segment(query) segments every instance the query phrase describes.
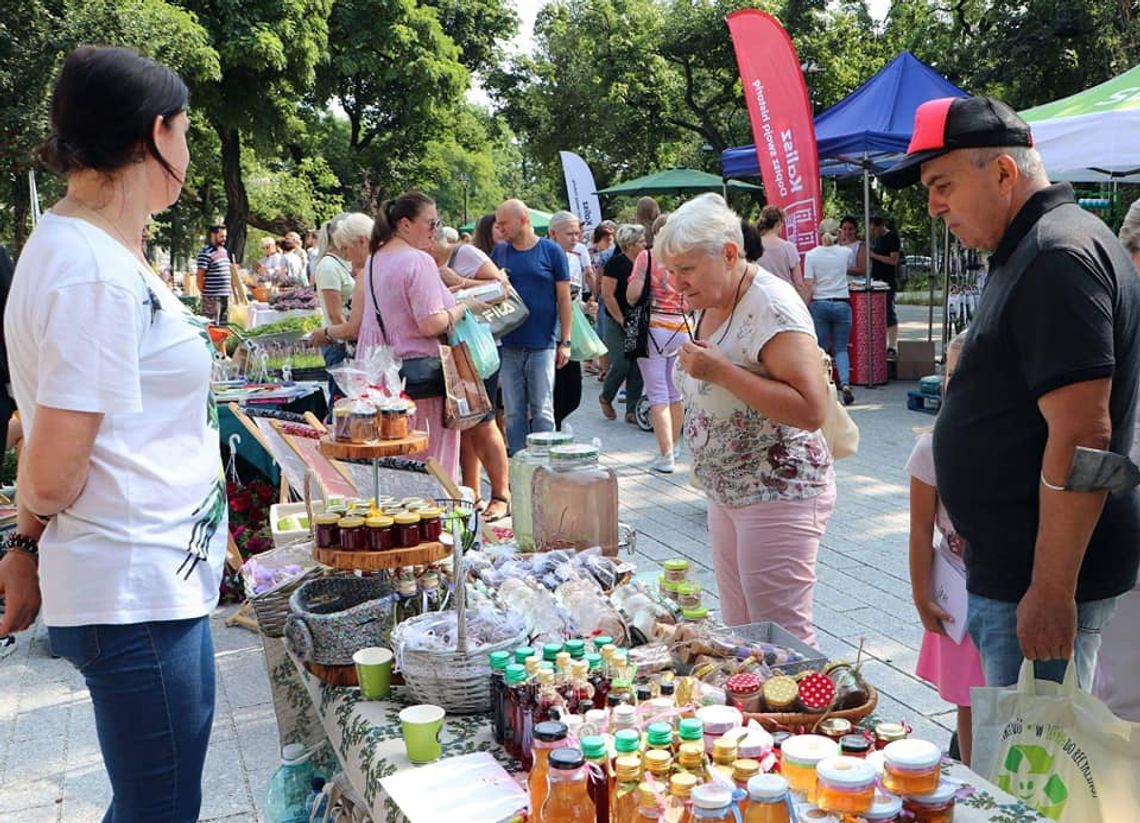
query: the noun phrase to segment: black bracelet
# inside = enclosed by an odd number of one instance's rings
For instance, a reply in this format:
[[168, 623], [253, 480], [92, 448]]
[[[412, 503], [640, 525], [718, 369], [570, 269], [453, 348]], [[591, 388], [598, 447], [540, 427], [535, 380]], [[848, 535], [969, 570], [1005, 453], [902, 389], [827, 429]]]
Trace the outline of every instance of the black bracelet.
[[13, 531], [8, 536], [4, 548], [4, 553], [11, 551], [20, 551], [30, 556], [38, 562], [39, 557], [38, 540], [27, 535]]

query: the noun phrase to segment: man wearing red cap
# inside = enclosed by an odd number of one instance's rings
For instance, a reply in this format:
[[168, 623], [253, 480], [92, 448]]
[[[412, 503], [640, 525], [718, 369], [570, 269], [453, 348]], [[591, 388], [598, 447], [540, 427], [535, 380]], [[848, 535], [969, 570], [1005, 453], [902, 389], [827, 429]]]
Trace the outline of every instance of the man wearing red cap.
[[917, 109], [913, 136], [905, 160], [880, 176], [884, 184], [897, 188], [920, 181], [927, 188], [929, 213], [942, 219], [965, 246], [991, 252], [988, 281], [934, 431], [934, 445], [938, 490], [959, 532], [967, 541], [968, 629], [981, 655], [988, 685], [1010, 685], [1016, 682], [1023, 658], [1036, 661], [1037, 676], [1060, 682], [1070, 657], [1074, 658], [1081, 687], [1089, 688], [1101, 630], [1113, 612], [1117, 597], [1135, 585], [1140, 548], [1140, 499], [1135, 488], [1110, 492], [1070, 480], [1077, 447], [1107, 451], [1095, 457], [1110, 465], [1128, 453], [1132, 438], [1140, 364], [1140, 284], [1123, 249], [1104, 223], [1076, 206], [1070, 185], [1049, 185], [1027, 124], [1003, 102], [984, 97], [931, 100]]

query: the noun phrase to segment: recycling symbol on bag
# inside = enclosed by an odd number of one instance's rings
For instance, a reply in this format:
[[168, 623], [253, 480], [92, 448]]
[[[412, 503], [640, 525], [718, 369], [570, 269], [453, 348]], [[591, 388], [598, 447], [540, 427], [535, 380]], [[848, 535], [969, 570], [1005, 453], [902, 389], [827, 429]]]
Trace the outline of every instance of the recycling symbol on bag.
[[1053, 769], [1054, 756], [1043, 747], [1035, 745], [1015, 744], [1008, 749], [997, 782], [998, 787], [1050, 819], [1056, 820], [1060, 818], [1069, 797], [1069, 791], [1063, 780]]

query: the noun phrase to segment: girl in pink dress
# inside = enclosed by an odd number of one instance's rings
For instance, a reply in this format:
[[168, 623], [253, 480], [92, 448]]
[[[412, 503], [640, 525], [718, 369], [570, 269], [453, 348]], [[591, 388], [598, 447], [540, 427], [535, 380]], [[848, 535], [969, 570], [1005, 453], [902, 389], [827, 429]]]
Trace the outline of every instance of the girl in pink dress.
[[[967, 633], [959, 644], [946, 634], [941, 621], [951, 618], [931, 597], [931, 581], [936, 539], [941, 534], [941, 549], [953, 555], [959, 563], [963, 563], [964, 541], [956, 532], [938, 496], [932, 447], [932, 433], [920, 434], [906, 467], [910, 477], [910, 568], [913, 598], [925, 630], [916, 668], [916, 675], [936, 686], [941, 697], [957, 706], [957, 729], [962, 763], [969, 765], [972, 745], [971, 687], [986, 685], [979, 655]], [[964, 337], [960, 334], [947, 346], [946, 381], [948, 386]]]

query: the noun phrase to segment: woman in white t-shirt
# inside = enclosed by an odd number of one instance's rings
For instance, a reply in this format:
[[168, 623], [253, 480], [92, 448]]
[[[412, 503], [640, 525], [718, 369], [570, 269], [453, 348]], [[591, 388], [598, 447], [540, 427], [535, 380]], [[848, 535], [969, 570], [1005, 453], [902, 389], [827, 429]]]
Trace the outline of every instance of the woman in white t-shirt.
[[[362, 213], [341, 213], [322, 225], [318, 237], [314, 276], [324, 328], [342, 323], [347, 319], [358, 276], [362, 271], [369, 255], [369, 244], [374, 222], [372, 218]], [[345, 360], [349, 354], [346, 341], [331, 342], [322, 349], [326, 369], [333, 368]], [[333, 399], [344, 395], [334, 378], [329, 377], [330, 409]]]
[[848, 345], [852, 322], [852, 314], [847, 281], [848, 271], [855, 265], [854, 254], [849, 248], [837, 243], [839, 224], [834, 219], [826, 219], [820, 223], [820, 244], [806, 254], [804, 267], [805, 293], [810, 297], [810, 309], [820, 347], [832, 353], [839, 375], [840, 391], [846, 406], [854, 402], [854, 396], [849, 384], [850, 363]]
[[0, 566], [0, 584], [7, 599], [0, 635], [29, 627], [41, 603], [53, 653], [77, 666], [91, 694], [102, 757], [114, 793], [106, 820], [197, 820], [201, 802], [201, 776], [213, 719], [216, 674], [208, 616], [217, 603], [227, 535], [226, 491], [220, 457], [217, 412], [210, 389], [213, 350], [205, 328], [149, 269], [139, 244], [148, 217], [177, 201], [189, 160], [186, 85], [170, 70], [127, 49], [82, 47], [69, 54], [56, 81], [51, 108], [52, 135], [40, 153], [48, 165], [67, 177], [67, 194], [42, 217], [22, 251], [8, 298], [5, 326], [13, 392], [27, 433], [18, 475], [18, 522]]
[[693, 458], [693, 469], [708, 497], [709, 537], [724, 624], [733, 625], [763, 621], [775, 621], [809, 644], [814, 643], [812, 605], [818, 547], [837, 496], [828, 446], [819, 430], [826, 417], [828, 395], [809, 312], [791, 285], [743, 259], [740, 220], [719, 195], [702, 195], [678, 208], [657, 235], [653, 247], [688, 302], [698, 311], [694, 337], [682, 347], [677, 381], [685, 402], [684, 436]]

